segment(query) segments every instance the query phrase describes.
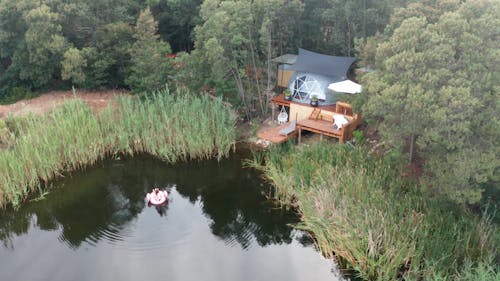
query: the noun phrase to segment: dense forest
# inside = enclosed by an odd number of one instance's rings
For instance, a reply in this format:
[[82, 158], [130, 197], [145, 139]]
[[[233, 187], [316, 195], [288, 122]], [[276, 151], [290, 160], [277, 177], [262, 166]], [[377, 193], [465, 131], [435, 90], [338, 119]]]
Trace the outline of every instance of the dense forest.
[[[113, 0], [95, 1], [82, 0], [74, 1], [58, 0], [40, 1], [24, 0], [20, 1], [2, 0], [0, 4], [0, 57], [1, 67], [0, 96], [4, 99], [13, 99], [45, 90], [75, 87], [91, 89], [110, 88], [129, 88], [137, 92], [159, 88], [167, 83], [214, 90], [231, 98], [231, 93], [236, 93], [235, 102], [246, 104], [244, 110], [251, 111], [263, 106], [245, 95], [257, 89], [261, 97], [272, 83], [265, 74], [273, 74], [274, 70], [268, 63], [268, 59], [286, 53], [296, 53], [298, 47], [310, 49], [329, 54], [346, 55], [355, 55], [357, 45], [371, 35], [383, 30], [393, 9], [408, 1], [285, 1], [281, 0], [261, 1], [196, 1], [161, 0], [145, 1]], [[170, 53], [176, 53], [180, 56], [175, 63]]]

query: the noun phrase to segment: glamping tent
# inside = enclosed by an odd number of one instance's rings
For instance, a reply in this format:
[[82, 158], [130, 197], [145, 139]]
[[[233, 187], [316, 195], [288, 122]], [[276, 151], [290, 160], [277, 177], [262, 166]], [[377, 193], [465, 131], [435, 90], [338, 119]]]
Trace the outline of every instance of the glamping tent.
[[321, 105], [326, 105], [333, 104], [343, 95], [328, 89], [328, 86], [333, 83], [343, 81], [347, 79], [347, 74], [352, 64], [355, 62], [356, 58], [352, 57], [345, 57], [331, 56], [308, 51], [303, 49], [299, 49], [299, 53], [294, 63], [287, 68], [292, 71], [293, 69], [294, 73], [289, 80], [288, 87], [292, 94], [293, 100], [298, 102], [309, 103], [312, 97], [315, 96], [319, 99]]
[[305, 72], [298, 72], [291, 76], [289, 87], [290, 87], [290, 92], [293, 93], [293, 98], [298, 101], [309, 102], [311, 97], [315, 95], [318, 99], [322, 100], [326, 100], [326, 93], [325, 89], [330, 85], [331, 78], [323, 75]]
[[287, 87], [291, 77], [294, 73], [294, 72], [291, 68], [292, 65], [296, 62], [297, 56], [298, 55], [290, 54], [286, 54], [279, 57], [272, 59], [271, 61], [278, 64], [277, 79], [277, 86], [286, 88]]

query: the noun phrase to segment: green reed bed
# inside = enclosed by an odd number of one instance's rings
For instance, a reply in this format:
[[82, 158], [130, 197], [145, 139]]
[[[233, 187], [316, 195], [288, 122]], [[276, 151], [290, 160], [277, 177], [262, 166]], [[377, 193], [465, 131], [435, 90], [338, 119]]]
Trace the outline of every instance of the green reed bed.
[[497, 228], [485, 217], [481, 217], [468, 213], [461, 208], [435, 198], [431, 199], [419, 193], [415, 185], [401, 177], [398, 164], [383, 158], [368, 155], [368, 151], [362, 148], [352, 148], [341, 145], [321, 143], [310, 147], [291, 148], [287, 147], [273, 149], [265, 155], [265, 165], [260, 165], [258, 160], [254, 160], [254, 165], [263, 169], [267, 177], [275, 183], [277, 197], [283, 202], [297, 204], [303, 220], [297, 227], [309, 231], [314, 235], [318, 248], [327, 256], [336, 256], [344, 267], [354, 271], [364, 280], [499, 280], [498, 265], [494, 262], [499, 244]]
[[126, 97], [118, 98], [116, 106], [118, 110], [108, 110], [102, 114], [101, 126], [111, 133], [103, 138], [103, 142], [115, 148], [118, 152], [131, 154], [139, 152], [148, 153], [159, 157], [169, 162], [194, 158], [207, 158], [215, 156], [219, 158], [227, 154], [234, 143], [235, 137], [235, 119], [228, 111], [220, 101], [215, 101], [205, 96], [194, 98], [188, 95], [180, 95], [156, 94], [147, 97], [138, 102]]
[[205, 96], [179, 92], [173, 93], [165, 90], [140, 98], [125, 96], [118, 97], [114, 106], [106, 109], [99, 115], [95, 115], [84, 102], [76, 100], [69, 101], [49, 114], [0, 120], [0, 206], [5, 206], [9, 203], [17, 207], [29, 193], [40, 190], [42, 183], [49, 181], [64, 172], [78, 169], [92, 164], [106, 156], [120, 154], [148, 153], [169, 162], [199, 158], [224, 157], [234, 145], [235, 137], [235, 118], [220, 100], [215, 100]]

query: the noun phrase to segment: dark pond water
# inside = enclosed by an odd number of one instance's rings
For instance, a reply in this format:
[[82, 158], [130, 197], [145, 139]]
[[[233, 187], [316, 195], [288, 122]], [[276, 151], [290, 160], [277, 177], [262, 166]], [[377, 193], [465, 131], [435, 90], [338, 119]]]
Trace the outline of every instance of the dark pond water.
[[[306, 234], [294, 230], [288, 225], [297, 221], [293, 213], [283, 210], [265, 198], [269, 189], [254, 170], [241, 168], [241, 155], [234, 155], [223, 162], [205, 161], [171, 166], [148, 157], [140, 157], [124, 160], [108, 160], [84, 171], [72, 174], [55, 183], [45, 198], [27, 203], [19, 211], [1, 211], [0, 221], [0, 280], [154, 280], [215, 280], [247, 281], [268, 280], [341, 280], [333, 262], [322, 257], [314, 248], [310, 239]], [[149, 207], [144, 200], [145, 195], [153, 186], [164, 187], [171, 193], [168, 205], [161, 208]]]

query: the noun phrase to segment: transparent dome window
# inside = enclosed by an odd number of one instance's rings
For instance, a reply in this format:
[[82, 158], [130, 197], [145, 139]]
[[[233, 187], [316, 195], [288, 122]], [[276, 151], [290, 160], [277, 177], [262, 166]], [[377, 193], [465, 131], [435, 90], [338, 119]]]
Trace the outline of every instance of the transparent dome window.
[[328, 86], [331, 82], [332, 78], [321, 75], [309, 73], [297, 73], [290, 78], [289, 88], [292, 94], [293, 99], [300, 102], [309, 102], [314, 95], [320, 100], [328, 100], [327, 95], [330, 91], [328, 90]]

